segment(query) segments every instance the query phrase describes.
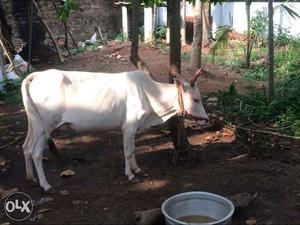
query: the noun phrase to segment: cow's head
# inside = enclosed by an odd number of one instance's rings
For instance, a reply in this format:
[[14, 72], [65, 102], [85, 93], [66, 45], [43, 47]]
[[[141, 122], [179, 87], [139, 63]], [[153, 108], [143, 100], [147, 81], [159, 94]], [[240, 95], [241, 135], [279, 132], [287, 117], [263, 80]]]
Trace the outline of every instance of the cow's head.
[[196, 73], [194, 78], [191, 79], [190, 82], [185, 81], [181, 79], [176, 78], [175, 81], [177, 88], [181, 89], [183, 104], [185, 112], [191, 117], [195, 119], [200, 120], [208, 121], [208, 117], [202, 104], [200, 92], [197, 86], [195, 83], [198, 77], [203, 73], [202, 69], [199, 69]]

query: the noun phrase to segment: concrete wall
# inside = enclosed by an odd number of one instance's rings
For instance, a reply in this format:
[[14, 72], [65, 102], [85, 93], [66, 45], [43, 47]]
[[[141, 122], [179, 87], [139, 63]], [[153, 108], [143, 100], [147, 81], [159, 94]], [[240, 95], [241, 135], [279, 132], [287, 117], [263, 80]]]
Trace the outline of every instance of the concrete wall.
[[[108, 0], [75, 0], [78, 4], [78, 9], [76, 12], [72, 12], [68, 23], [74, 37], [77, 41], [89, 39], [94, 32], [94, 27], [100, 25], [102, 32], [111, 36], [117, 33], [121, 32], [121, 7], [117, 7], [114, 5], [114, 1]], [[15, 38], [26, 40], [27, 36], [27, 21], [25, 4], [25, 0], [1, 0], [0, 3], [8, 19], [8, 23], [12, 26], [14, 39]], [[63, 25], [56, 19], [56, 12], [52, 4], [52, 0], [37, 0], [46, 22], [48, 23], [56, 38], [62, 38], [64, 35]], [[45, 34], [44, 30], [36, 16], [34, 16], [33, 32], [33, 39], [35, 43], [43, 41], [47, 34]], [[58, 6], [59, 5], [57, 0], [55, 0]]]

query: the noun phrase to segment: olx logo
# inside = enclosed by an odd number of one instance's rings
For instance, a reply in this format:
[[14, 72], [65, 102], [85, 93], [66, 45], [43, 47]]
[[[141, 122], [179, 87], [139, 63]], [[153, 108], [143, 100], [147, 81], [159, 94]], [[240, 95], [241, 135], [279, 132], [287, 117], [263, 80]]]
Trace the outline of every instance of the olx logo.
[[15, 192], [7, 197], [4, 203], [4, 210], [7, 216], [11, 219], [15, 221], [21, 221], [25, 220], [30, 217], [30, 216], [33, 211], [33, 204], [31, 198], [26, 194], [22, 192]]

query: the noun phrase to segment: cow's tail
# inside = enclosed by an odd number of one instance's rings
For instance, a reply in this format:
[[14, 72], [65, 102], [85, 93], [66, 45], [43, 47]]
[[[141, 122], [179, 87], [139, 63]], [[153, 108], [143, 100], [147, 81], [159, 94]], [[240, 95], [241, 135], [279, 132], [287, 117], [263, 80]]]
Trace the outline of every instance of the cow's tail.
[[[37, 119], [45, 132], [48, 142], [49, 149], [51, 153], [52, 154], [59, 158], [59, 154], [55, 144], [52, 139], [46, 127], [46, 124], [41, 115], [36, 107], [30, 94], [29, 87], [29, 85], [33, 80], [36, 75], [36, 74], [33, 73], [29, 75], [23, 80], [21, 88], [23, 101], [24, 106], [27, 113], [27, 117], [29, 111], [34, 114], [34, 115]], [[30, 122], [30, 118], [28, 118], [29, 123]]]

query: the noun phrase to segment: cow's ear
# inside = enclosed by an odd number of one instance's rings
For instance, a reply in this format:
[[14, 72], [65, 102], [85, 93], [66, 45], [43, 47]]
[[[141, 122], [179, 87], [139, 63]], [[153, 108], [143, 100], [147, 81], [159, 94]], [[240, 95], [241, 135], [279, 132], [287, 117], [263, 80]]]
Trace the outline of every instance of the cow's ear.
[[182, 79], [178, 78], [174, 78], [174, 83], [175, 83], [177, 87], [181, 87], [184, 92], [187, 90], [189, 83]]

